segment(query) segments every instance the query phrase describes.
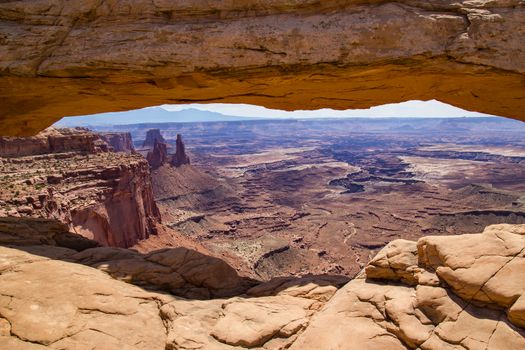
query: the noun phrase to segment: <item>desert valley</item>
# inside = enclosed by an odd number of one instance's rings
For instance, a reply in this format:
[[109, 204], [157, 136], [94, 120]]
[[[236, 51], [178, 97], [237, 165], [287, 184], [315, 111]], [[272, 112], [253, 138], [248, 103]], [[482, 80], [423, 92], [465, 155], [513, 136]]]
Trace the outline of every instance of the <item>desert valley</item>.
[[[508, 279], [522, 268], [525, 236], [525, 123], [500, 118], [268, 120], [116, 125], [87, 128], [48, 128], [34, 137], [0, 137], [0, 344], [10, 349], [246, 349], [394, 349], [519, 349], [525, 344], [522, 278]], [[347, 345], [347, 333], [355, 338], [355, 346]]]
[[68, 226], [72, 231], [105, 245], [137, 249], [144, 252], [188, 242], [226, 261], [243, 276], [267, 281], [276, 277], [328, 274], [353, 278], [388, 242], [399, 238], [416, 240], [422, 236], [481, 232], [486, 226], [500, 223], [525, 224], [525, 143], [522, 137], [525, 127], [523, 123], [498, 118], [458, 119], [423, 119], [271, 120], [119, 125], [93, 129], [49, 129], [35, 137], [26, 139], [2, 138], [2, 215], [54, 219]]
[[112, 130], [130, 132], [140, 153], [148, 130], [159, 128], [171, 154], [175, 152], [177, 133], [182, 134], [191, 156], [191, 165], [175, 168], [165, 165], [152, 171], [154, 196], [161, 213], [164, 224], [201, 243], [214, 253], [224, 256], [242, 272], [263, 279], [281, 276], [329, 273], [352, 277], [387, 243], [397, 238], [415, 240], [424, 235], [475, 233], [492, 224], [504, 223], [525, 224], [525, 143], [522, 137], [525, 128], [522, 123], [498, 118], [482, 119], [384, 120], [304, 120], [126, 125], [115, 126]]

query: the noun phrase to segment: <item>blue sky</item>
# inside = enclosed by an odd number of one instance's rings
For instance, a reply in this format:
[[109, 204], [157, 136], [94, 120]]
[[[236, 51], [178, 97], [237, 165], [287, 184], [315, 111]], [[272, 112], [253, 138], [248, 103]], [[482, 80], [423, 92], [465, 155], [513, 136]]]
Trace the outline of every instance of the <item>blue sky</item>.
[[395, 104], [388, 104], [365, 109], [345, 110], [341, 111], [329, 109], [324, 109], [309, 111], [300, 110], [291, 112], [286, 111], [269, 109], [264, 107], [254, 105], [242, 104], [222, 104], [218, 103], [202, 104], [162, 105], [161, 108], [170, 111], [178, 111], [190, 108], [211, 111], [233, 116], [252, 117], [295, 118], [341, 118], [350, 117], [464, 117], [482, 117], [490, 115], [480, 113], [467, 111], [435, 100], [425, 101], [418, 101], [414, 100]]
[[399, 117], [403, 118], [456, 117], [485, 117], [489, 115], [464, 110], [435, 100], [429, 101], [410, 101], [373, 107], [369, 109], [341, 110], [323, 109], [309, 111], [305, 110], [299, 110], [291, 112], [280, 110], [276, 110], [254, 105], [242, 104], [223, 104], [219, 103], [201, 104], [164, 105], [123, 112], [112, 112], [85, 116], [67, 117], [54, 124], [60, 127], [85, 126], [103, 126], [123, 124], [175, 122], [191, 122], [238, 120], [244, 118], [282, 119], [298, 118], [302, 119], [313, 118], [348, 118], [352, 117], [369, 118], [392, 118]]

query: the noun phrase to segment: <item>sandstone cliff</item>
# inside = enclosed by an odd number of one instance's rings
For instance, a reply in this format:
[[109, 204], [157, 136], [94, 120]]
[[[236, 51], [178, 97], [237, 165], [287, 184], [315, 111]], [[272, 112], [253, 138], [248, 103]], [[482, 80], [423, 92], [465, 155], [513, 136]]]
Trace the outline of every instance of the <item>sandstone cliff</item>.
[[[525, 225], [495, 225], [487, 228], [482, 234], [426, 237], [416, 242], [398, 240], [391, 243], [376, 256], [359, 276], [340, 289], [341, 278], [326, 276], [314, 276], [299, 278], [281, 278], [262, 283], [241, 278], [222, 261], [183, 248], [162, 250], [145, 254], [118, 248], [89, 248], [79, 252], [61, 246], [39, 245], [18, 241], [22, 245], [0, 246], [0, 346], [11, 349], [103, 348], [108, 349], [327, 349], [426, 349], [430, 350], [461, 349], [515, 350], [525, 348], [524, 309], [525, 276], [522, 272], [525, 259]], [[161, 289], [187, 298], [178, 298], [154, 289]], [[222, 297], [218, 299], [202, 300], [197, 299]]]
[[57, 219], [69, 226], [71, 230], [106, 245], [128, 247], [156, 232], [156, 225], [160, 220], [160, 215], [153, 198], [148, 162], [142, 156], [135, 154], [119, 154], [95, 147], [96, 135], [83, 130], [77, 135], [72, 131], [54, 130], [53, 133], [65, 133], [65, 137], [55, 137], [61, 142], [50, 142], [50, 148], [43, 148], [48, 154], [38, 154], [43, 150], [31, 147], [51, 138], [40, 135], [26, 139], [15, 139], [3, 140], [9, 150], [17, 150], [23, 154], [32, 153], [37, 155], [18, 157], [0, 158], [0, 168], [3, 175], [0, 179], [0, 216], [52, 218]]
[[0, 137], [0, 157], [15, 157], [44, 154], [53, 153], [73, 152], [94, 153], [105, 147], [100, 144], [98, 136], [85, 129], [80, 128], [74, 129], [62, 129], [58, 130], [54, 128], [48, 128], [34, 137], [23, 138], [11, 137]]
[[146, 157], [149, 164], [152, 169], [156, 169], [164, 164], [166, 164], [168, 160], [167, 146], [166, 143], [158, 141], [159, 140], [155, 139], [152, 151], [148, 152]]
[[115, 152], [120, 152], [131, 153], [135, 152], [132, 140], [131, 134], [127, 132], [105, 132], [103, 133], [98, 133], [101, 139], [105, 142], [111, 147], [112, 147]]
[[147, 148], [155, 147], [154, 146], [156, 142], [162, 143], [166, 142], [159, 129], [151, 129], [147, 131], [145, 140], [144, 141], [142, 147]]
[[179, 134], [177, 134], [176, 143], [176, 152], [173, 156], [171, 161], [171, 165], [178, 167], [182, 165], [189, 164], [190, 164], [190, 159], [187, 155], [185, 151], [185, 146], [182, 140], [182, 136]]
[[130, 5], [129, 1], [60, 1], [52, 2], [25, 0], [0, 3], [0, 25], [4, 39], [0, 43], [0, 98], [3, 102], [0, 113], [3, 134], [18, 135], [34, 134], [64, 116], [124, 110], [168, 103], [224, 102], [257, 104], [280, 109], [359, 108], [414, 99], [436, 99], [470, 110], [524, 119], [525, 93], [523, 78], [525, 71], [525, 6], [522, 0], [470, 1], [433, 0], [369, 1], [270, 1], [212, 2], [192, 1], [176, 2], [139, 0]]

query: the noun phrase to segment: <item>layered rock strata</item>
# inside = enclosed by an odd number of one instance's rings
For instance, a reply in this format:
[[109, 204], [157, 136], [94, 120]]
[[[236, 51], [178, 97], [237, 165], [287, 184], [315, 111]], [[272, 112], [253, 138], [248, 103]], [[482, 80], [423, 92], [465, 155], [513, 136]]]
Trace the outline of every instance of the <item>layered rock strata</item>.
[[[250, 287], [251, 282], [242, 279], [220, 262], [184, 249], [167, 249], [142, 255], [130, 250], [103, 247], [78, 251], [49, 245], [0, 247], [0, 345], [12, 349], [62, 349], [66, 348], [143, 349], [386, 349], [494, 349], [521, 349], [525, 347], [522, 300], [525, 290], [521, 265], [525, 259], [525, 225], [494, 225], [480, 234], [456, 236], [425, 237], [416, 242], [397, 240], [386, 246], [358, 277], [339, 289], [341, 280], [335, 277], [282, 278]], [[196, 289], [239, 293], [237, 297], [196, 301], [189, 291]], [[164, 289], [188, 298], [183, 299], [154, 289]]]
[[[16, 148], [23, 154], [37, 152], [37, 155], [18, 157], [0, 158], [0, 167], [2, 175], [0, 179], [0, 216], [45, 218], [58, 220], [68, 226], [70, 230], [97, 241], [104, 245], [128, 247], [156, 232], [156, 226], [160, 219], [160, 215], [153, 198], [149, 165], [143, 157], [137, 154], [125, 154], [110, 152], [95, 145], [96, 135], [80, 130], [78, 136], [67, 131], [61, 141], [51, 143], [53, 152], [40, 155], [40, 148], [34, 149], [26, 145], [38, 144], [43, 140], [51, 140], [46, 135], [33, 137], [23, 141], [26, 148]], [[10, 139], [8, 144], [18, 144], [17, 139]], [[63, 132], [54, 129], [53, 133]]]
[[359, 108], [414, 99], [437, 99], [463, 108], [492, 114], [524, 119], [525, 88], [523, 82], [525, 67], [524, 37], [525, 6], [521, 0], [495, 1], [422, 1], [418, 0], [341, 2], [337, 0], [293, 2], [287, 0], [228, 2], [197, 2], [135, 1], [132, 7], [125, 1], [60, 1], [51, 3], [26, 0], [0, 4], [0, 26], [3, 38], [0, 44], [0, 97], [3, 101], [0, 119], [4, 135], [29, 135], [45, 128], [63, 116], [125, 110], [166, 103], [218, 102], [249, 103], [284, 109]]
[[0, 137], [0, 157], [16, 157], [55, 153], [73, 152], [92, 153], [103, 151], [107, 151], [107, 146], [101, 142], [99, 136], [85, 129], [80, 128], [70, 129], [65, 128], [61, 129], [49, 128], [33, 137], [22, 138], [18, 137]]
[[131, 153], [135, 152], [131, 135], [129, 132], [106, 132], [102, 133], [98, 133], [101, 139], [105, 142], [116, 152], [120, 152]]

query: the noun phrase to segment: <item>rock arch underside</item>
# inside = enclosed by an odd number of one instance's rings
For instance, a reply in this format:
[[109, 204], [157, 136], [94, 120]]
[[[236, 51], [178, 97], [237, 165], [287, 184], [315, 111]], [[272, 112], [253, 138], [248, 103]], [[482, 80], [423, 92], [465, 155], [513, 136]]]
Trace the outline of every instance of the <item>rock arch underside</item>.
[[466, 109], [525, 120], [525, 6], [522, 0], [422, 1], [415, 0], [387, 1], [290, 1], [282, 0], [260, 1], [147, 1], [101, 0], [67, 1], [4, 1], [0, 3], [0, 118], [3, 135], [28, 135], [36, 133], [64, 116], [125, 110], [167, 103], [212, 102], [251, 103], [279, 109], [359, 108], [414, 99], [436, 99]]
[[[381, 1], [247, 0], [243, 1], [167, 0], [36, 0], [0, 1], [0, 136], [32, 136], [64, 116], [126, 110], [167, 103], [213, 102], [252, 103], [278, 109], [360, 108], [415, 99], [436, 99], [465, 109], [525, 120], [525, 3], [521, 0], [417, 0]], [[494, 224], [475, 234], [421, 237], [417, 242], [400, 239], [390, 242], [351, 280], [337, 276], [283, 277], [264, 282], [240, 276], [231, 265], [192, 246], [178, 246], [145, 253], [118, 247], [108, 247], [73, 233], [63, 223], [45, 218], [0, 217], [0, 349], [27, 350], [61, 349], [148, 350], [221, 349], [298, 350], [367, 349], [415, 350], [506, 350], [525, 349], [525, 225]], [[85, 206], [80, 218], [94, 226], [110, 215], [131, 218], [143, 212], [142, 232], [161, 219], [151, 196], [150, 169], [143, 156], [131, 154], [102, 162], [107, 169], [97, 172], [68, 171], [68, 185], [89, 177], [89, 186], [103, 186], [106, 203]], [[79, 145], [96, 146], [86, 130], [77, 130], [78, 136], [49, 129], [27, 143], [37, 150], [51, 140], [80, 138]], [[108, 209], [113, 197], [120, 199], [122, 211]], [[46, 181], [55, 184], [65, 179], [61, 177], [49, 177]], [[142, 210], [127, 199], [139, 198]], [[40, 200], [55, 200], [51, 191]], [[20, 198], [30, 204], [38, 204], [34, 198]], [[128, 229], [119, 219], [112, 224]]]

